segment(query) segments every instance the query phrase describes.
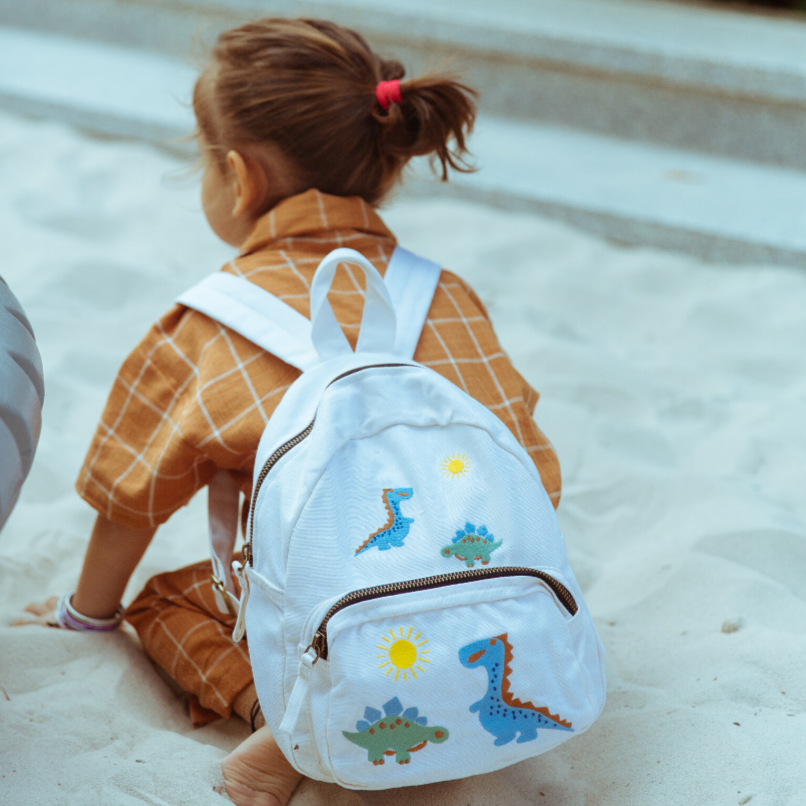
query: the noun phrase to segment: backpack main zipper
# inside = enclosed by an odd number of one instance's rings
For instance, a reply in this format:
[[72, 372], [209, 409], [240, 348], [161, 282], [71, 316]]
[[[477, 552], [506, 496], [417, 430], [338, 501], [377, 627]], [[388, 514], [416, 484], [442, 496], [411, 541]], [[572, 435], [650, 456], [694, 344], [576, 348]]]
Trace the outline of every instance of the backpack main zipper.
[[[316, 418], [314, 417], [310, 424], [301, 432], [279, 447], [264, 464], [258, 477], [252, 495], [249, 520], [250, 524], [249, 538], [243, 545], [243, 562], [253, 566], [252, 541], [254, 522], [254, 516], [259, 489], [272, 467], [290, 450], [310, 435], [314, 426]], [[349, 370], [334, 378], [328, 385], [326, 389], [339, 380], [363, 370], [374, 368], [401, 367], [416, 365], [402, 363], [385, 363], [387, 364], [367, 365]]]
[[563, 584], [545, 572], [525, 567], [505, 566], [506, 567], [469, 570], [448, 574], [444, 574], [356, 590], [339, 599], [328, 611], [313, 637], [312, 641], [305, 651], [315, 648], [316, 656], [314, 664], [320, 659], [328, 660], [327, 627], [329, 620], [341, 610], [349, 606], [370, 600], [382, 598], [402, 593], [428, 590], [434, 588], [450, 586], [480, 579], [504, 577], [529, 576], [539, 579], [551, 589], [569, 614], [573, 617], [578, 611], [578, 607], [572, 594]]

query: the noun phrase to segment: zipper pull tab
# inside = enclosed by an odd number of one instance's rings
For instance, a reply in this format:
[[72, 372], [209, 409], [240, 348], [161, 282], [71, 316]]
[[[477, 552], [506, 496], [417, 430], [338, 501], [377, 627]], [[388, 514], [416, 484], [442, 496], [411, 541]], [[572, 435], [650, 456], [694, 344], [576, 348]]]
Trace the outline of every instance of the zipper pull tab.
[[242, 559], [243, 565], [251, 565], [252, 563], [251, 541], [247, 541], [243, 543], [242, 552]]
[[245, 613], [246, 607], [250, 594], [250, 582], [245, 567], [240, 563], [235, 561], [231, 564], [237, 576], [241, 587], [241, 595], [238, 609], [237, 620], [232, 634], [233, 641], [237, 643], [241, 641], [245, 633]]
[[326, 638], [321, 632], [317, 632], [314, 636], [311, 644], [306, 649], [303, 657], [305, 657], [312, 648], [314, 650], [315, 656], [311, 664], [311, 666], [315, 665], [324, 653], [326, 646]]

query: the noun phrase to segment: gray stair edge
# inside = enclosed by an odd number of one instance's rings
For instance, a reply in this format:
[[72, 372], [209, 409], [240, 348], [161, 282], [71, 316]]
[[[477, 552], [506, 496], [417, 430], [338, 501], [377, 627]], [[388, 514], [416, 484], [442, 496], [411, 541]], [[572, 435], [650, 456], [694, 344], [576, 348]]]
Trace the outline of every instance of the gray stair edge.
[[[435, 6], [421, 5], [414, 13], [401, 5], [367, 0], [203, 0], [129, 0], [124, 5], [115, 0], [0, 0], [0, 24], [46, 29], [50, 18], [53, 32], [148, 47], [177, 56], [177, 37], [171, 27], [184, 20], [184, 31], [210, 26], [212, 32], [262, 16], [309, 16], [332, 19], [366, 33], [396, 40], [421, 49], [451, 49], [480, 60], [529, 61], [561, 69], [627, 76], [631, 78], [751, 100], [806, 105], [806, 23], [793, 18], [764, 17], [761, 24], [788, 37], [803, 38], [803, 58], [783, 58], [771, 50], [767, 37], [760, 38], [754, 54], [745, 48], [742, 62], [719, 51], [710, 53], [671, 39], [661, 44], [629, 39], [629, 31], [599, 31], [595, 36], [582, 28], [576, 32], [536, 20], [527, 30], [502, 16], [460, 19]], [[681, 4], [677, 12], [684, 24], [697, 24], [697, 16], [714, 12]], [[727, 23], [745, 20], [748, 15], [728, 9], [718, 12]], [[731, 37], [730, 25], [725, 24], [724, 37]], [[125, 20], [125, 25], [113, 25], [115, 20]]]
[[[629, 32], [565, 30], [538, 18], [526, 29], [502, 15], [479, 15], [467, 22], [431, 4], [419, 4], [415, 13], [386, 0], [193, 0], [182, 0], [182, 8], [206, 9], [219, 16], [230, 10], [235, 16], [251, 18], [255, 15], [342, 17], [355, 26], [377, 35], [394, 37], [421, 48], [450, 47], [473, 58], [533, 62], [577, 71], [629, 76], [635, 79], [747, 99], [806, 105], [806, 20], [751, 17], [735, 10], [720, 9], [718, 13], [727, 23], [749, 20], [789, 36], [798, 27], [804, 55], [802, 59], [782, 59], [780, 54], [769, 49], [768, 42], [755, 42], [756, 53], [743, 52], [743, 62], [722, 53], [706, 52], [672, 40], [659, 44], [629, 38]], [[694, 25], [716, 12], [699, 7], [669, 4], [654, 0], [654, 5], [671, 7], [684, 23]], [[724, 26], [722, 37], [731, 37], [730, 26]], [[654, 9], [635, 7], [636, 15]]]
[[563, 204], [487, 188], [477, 188], [458, 182], [437, 183], [429, 180], [415, 178], [399, 190], [398, 195], [403, 198], [432, 198], [436, 195], [452, 199], [478, 202], [506, 210], [531, 213], [562, 222], [596, 237], [624, 245], [652, 248], [691, 255], [713, 263], [749, 265], [768, 264], [806, 268], [806, 251], [797, 251], [714, 233], [693, 230], [684, 226], [671, 226], [655, 221], [647, 221], [579, 206]]
[[195, 148], [188, 140], [193, 131], [192, 127], [181, 128], [161, 123], [121, 116], [59, 102], [36, 98], [28, 98], [10, 94], [0, 91], [0, 109], [31, 118], [58, 121], [91, 135], [99, 135], [116, 139], [144, 141], [175, 155], [187, 156]]

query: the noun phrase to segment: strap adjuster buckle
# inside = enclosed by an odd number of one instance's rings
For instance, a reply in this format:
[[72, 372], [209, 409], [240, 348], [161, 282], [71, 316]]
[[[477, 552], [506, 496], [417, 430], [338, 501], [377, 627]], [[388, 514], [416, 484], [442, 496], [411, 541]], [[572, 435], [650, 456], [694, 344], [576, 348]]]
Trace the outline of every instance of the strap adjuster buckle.
[[238, 610], [236, 609], [224, 584], [214, 573], [211, 573], [211, 581], [213, 588], [220, 593], [231, 616], [237, 618], [238, 614]]

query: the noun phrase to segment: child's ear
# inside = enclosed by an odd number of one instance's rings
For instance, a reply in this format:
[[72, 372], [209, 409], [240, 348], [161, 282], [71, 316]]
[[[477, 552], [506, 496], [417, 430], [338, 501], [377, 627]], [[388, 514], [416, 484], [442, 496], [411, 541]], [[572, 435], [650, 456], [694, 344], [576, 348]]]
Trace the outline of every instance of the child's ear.
[[235, 202], [232, 212], [233, 217], [254, 217], [260, 213], [268, 192], [268, 179], [263, 168], [257, 160], [236, 150], [230, 150], [225, 157], [232, 172], [235, 183]]

